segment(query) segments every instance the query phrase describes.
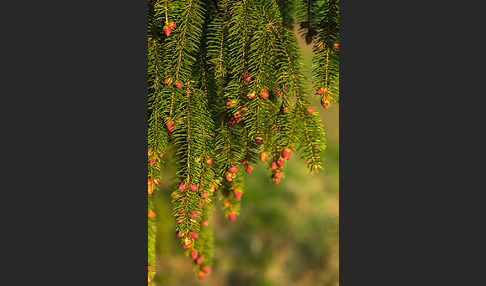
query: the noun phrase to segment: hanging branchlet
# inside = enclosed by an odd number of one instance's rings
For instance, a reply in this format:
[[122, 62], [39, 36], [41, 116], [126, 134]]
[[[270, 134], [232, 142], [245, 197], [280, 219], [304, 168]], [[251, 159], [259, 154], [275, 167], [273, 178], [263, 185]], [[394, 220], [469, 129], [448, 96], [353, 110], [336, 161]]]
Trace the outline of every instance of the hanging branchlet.
[[231, 181], [223, 181], [222, 186], [219, 193], [222, 207], [225, 211], [225, 215], [230, 221], [234, 221], [240, 213], [241, 203], [241, 199], [244, 192], [244, 185], [243, 180], [241, 176], [237, 176]]
[[320, 6], [324, 0], [296, 0], [296, 17], [299, 22], [299, 32], [304, 39], [307, 44], [311, 44], [315, 40], [320, 19], [319, 12]]
[[315, 80], [318, 86], [317, 93], [320, 97], [322, 106], [326, 109], [330, 107], [332, 102], [336, 101], [335, 97], [339, 97], [339, 0], [327, 0], [320, 6], [319, 15], [323, 20], [320, 22], [317, 35], [317, 40], [314, 46], [314, 55], [313, 62], [315, 66], [314, 70], [315, 76]]
[[[318, 127], [319, 121], [317, 115], [305, 96], [307, 91], [303, 86], [307, 86], [299, 66], [294, 63], [299, 63], [302, 56], [299, 54], [297, 44], [289, 31], [284, 29], [274, 20], [274, 24], [272, 25], [276, 39], [276, 50], [279, 52], [276, 63], [279, 68], [277, 78], [277, 85], [282, 86], [279, 90], [283, 97], [281, 110], [282, 115], [277, 117], [275, 125], [279, 128], [280, 134], [276, 139], [276, 144], [273, 150], [273, 162], [280, 168], [290, 155], [295, 149], [295, 142], [302, 142], [297, 149], [301, 151], [301, 157], [307, 160], [309, 169], [312, 173], [320, 168], [321, 159], [318, 152], [322, 151], [319, 146], [324, 146], [324, 131]], [[295, 106], [292, 111], [294, 114], [293, 118], [287, 113], [292, 110], [285, 105], [290, 105], [286, 95], [287, 89], [294, 97]], [[279, 183], [282, 176], [279, 169], [273, 171], [272, 179], [274, 183]], [[272, 21], [270, 14], [267, 15], [268, 21]], [[274, 167], [272, 162], [270, 168]]]
[[198, 238], [195, 239], [194, 244], [192, 249], [188, 249], [187, 252], [193, 260], [195, 266], [194, 269], [195, 273], [199, 279], [204, 279], [205, 275], [211, 273], [212, 262], [213, 254], [213, 232], [209, 224], [211, 217], [211, 210], [214, 204], [208, 204], [203, 207], [203, 211], [200, 217], [200, 231], [198, 234]]
[[230, 0], [223, 0], [218, 3], [216, 7], [219, 15], [210, 23], [208, 28], [210, 36], [207, 43], [208, 49], [208, 54], [211, 62], [214, 67], [214, 72], [216, 83], [220, 86], [225, 85], [226, 77], [228, 70], [228, 52], [227, 54], [228, 46], [228, 28], [229, 24], [228, 22], [230, 14]]
[[[163, 129], [164, 121], [161, 115], [166, 106], [163, 99], [163, 90], [164, 86], [162, 82], [162, 65], [163, 45], [158, 43], [156, 39], [149, 37], [148, 46], [149, 55], [148, 60], [148, 80], [149, 84], [148, 89], [148, 110], [149, 114], [148, 123], [148, 144], [149, 180], [160, 179], [162, 174], [162, 159], [168, 143], [169, 137], [167, 130]], [[152, 190], [157, 187], [156, 185], [152, 186]], [[149, 194], [151, 194], [150, 187], [149, 189]]]
[[156, 273], [155, 268], [156, 260], [155, 253], [156, 231], [156, 227], [155, 223], [156, 219], [156, 214], [153, 209], [153, 201], [150, 197], [148, 200], [148, 278], [149, 284]]
[[291, 31], [294, 29], [294, 21], [293, 12], [295, 9], [295, 1], [293, 0], [277, 0], [278, 5], [280, 9], [280, 13], [282, 17], [282, 26], [286, 28]]
[[178, 161], [179, 167], [177, 173], [181, 181], [174, 195], [176, 197], [173, 201], [174, 210], [174, 214], [177, 224], [176, 230], [178, 234], [182, 239], [183, 246], [188, 247], [192, 245], [199, 228], [199, 224], [197, 218], [202, 214], [202, 207], [210, 202], [209, 197], [212, 193], [211, 188], [216, 175], [213, 168], [212, 159], [214, 155], [209, 145], [212, 137], [212, 123], [206, 119], [209, 117], [206, 107], [207, 103], [203, 91], [194, 89], [189, 81], [185, 88], [186, 96], [186, 106], [184, 112], [186, 115], [179, 124], [180, 128], [174, 131], [174, 140], [178, 150], [175, 155], [180, 160]]
[[304, 37], [306, 37], [307, 44], [313, 44], [314, 58], [313, 56], [314, 72], [314, 81], [317, 86], [316, 92], [320, 99], [322, 105], [325, 109], [329, 108], [339, 95], [339, 0], [308, 0], [310, 1], [299, 2], [298, 7], [297, 18], [301, 23], [300, 31]]
[[252, 79], [248, 85], [249, 92], [252, 93], [252, 97], [247, 103], [247, 111], [243, 117], [246, 127], [249, 131], [249, 137], [253, 139], [258, 145], [267, 144], [264, 140], [268, 122], [268, 115], [270, 115], [271, 101], [274, 98], [270, 96], [273, 79], [269, 76], [272, 75], [269, 64], [273, 60], [273, 56], [270, 52], [273, 36], [269, 27], [264, 21], [257, 22], [257, 29], [252, 37], [248, 59], [248, 67], [249, 75]]
[[303, 70], [302, 58], [293, 30], [293, 15], [295, 11], [301, 28], [314, 44], [315, 83], [319, 86], [317, 93], [322, 96], [323, 107], [338, 95], [338, 1], [330, 0], [220, 0], [149, 0], [148, 49], [148, 188], [149, 210], [149, 284], [155, 273], [155, 214], [152, 199], [162, 179], [162, 164], [169, 143], [173, 144], [176, 173], [175, 181], [171, 186], [172, 210], [176, 226], [174, 231], [187, 255], [193, 261], [195, 275], [201, 280], [212, 271], [213, 234], [210, 223], [211, 211], [217, 201], [224, 210], [226, 218], [233, 222], [241, 212], [241, 201], [244, 197], [243, 172], [252, 173], [254, 166], [259, 163], [265, 164], [271, 172], [270, 179], [277, 185], [285, 177], [285, 163], [296, 153], [306, 161], [311, 173], [321, 168], [325, 146], [324, 133], [319, 114], [310, 103], [308, 94], [313, 92]]

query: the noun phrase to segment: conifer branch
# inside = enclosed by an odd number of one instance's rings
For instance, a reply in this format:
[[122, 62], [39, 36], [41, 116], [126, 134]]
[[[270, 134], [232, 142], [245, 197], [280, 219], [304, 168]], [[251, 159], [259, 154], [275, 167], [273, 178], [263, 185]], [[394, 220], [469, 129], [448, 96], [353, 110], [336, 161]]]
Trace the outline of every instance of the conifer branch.
[[302, 70], [302, 56], [292, 32], [292, 13], [297, 10], [298, 19], [305, 18], [300, 30], [306, 33], [306, 42], [314, 42], [315, 81], [326, 92], [318, 91], [323, 100], [333, 101], [339, 90], [338, 39], [338, 0], [281, 1], [269, 0], [179, 0], [149, 0], [148, 53], [149, 86], [148, 90], [149, 126], [148, 142], [149, 208], [149, 281], [155, 272], [155, 235], [152, 194], [160, 182], [163, 152], [170, 140], [174, 144], [178, 182], [171, 186], [173, 214], [176, 223], [176, 233], [187, 253], [194, 261], [196, 275], [201, 279], [211, 271], [213, 239], [208, 219], [216, 198], [222, 200], [225, 216], [233, 221], [240, 212], [241, 197], [244, 192], [243, 176], [238, 174], [240, 165], [250, 174], [259, 155], [261, 162], [271, 156], [272, 181], [277, 184], [283, 176], [281, 167], [295, 149], [307, 163], [311, 173], [321, 167], [321, 153], [325, 148], [324, 132], [317, 112], [313, 110], [308, 99], [308, 83]]

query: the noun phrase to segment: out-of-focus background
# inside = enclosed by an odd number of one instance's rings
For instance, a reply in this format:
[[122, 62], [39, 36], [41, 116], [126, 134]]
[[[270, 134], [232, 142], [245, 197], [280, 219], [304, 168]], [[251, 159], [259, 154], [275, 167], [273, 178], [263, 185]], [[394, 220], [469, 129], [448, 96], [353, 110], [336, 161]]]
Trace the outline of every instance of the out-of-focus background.
[[[185, 286], [200, 285], [223, 286], [335, 286], [339, 284], [339, 104], [334, 103], [328, 110], [323, 109], [317, 97], [313, 105], [315, 110], [320, 113], [326, 135], [327, 145], [323, 166], [325, 170], [313, 175], [306, 172], [306, 163], [294, 153], [285, 167], [285, 178], [277, 185], [273, 184], [266, 164], [258, 163], [251, 174], [243, 173], [245, 184], [245, 192], [242, 197], [241, 213], [232, 223], [227, 219], [217, 203], [213, 210], [213, 216], [210, 222], [214, 232], [214, 258], [212, 272], [201, 281], [194, 275], [192, 259], [185, 256], [179, 239], [173, 234], [174, 223], [171, 217], [170, 192], [167, 187], [174, 172], [171, 160], [165, 162], [165, 170], [160, 192], [155, 193], [155, 205], [158, 221], [159, 235], [157, 243], [158, 253], [158, 274], [162, 281], [156, 285]], [[307, 66], [311, 66], [312, 49], [297, 35]]]

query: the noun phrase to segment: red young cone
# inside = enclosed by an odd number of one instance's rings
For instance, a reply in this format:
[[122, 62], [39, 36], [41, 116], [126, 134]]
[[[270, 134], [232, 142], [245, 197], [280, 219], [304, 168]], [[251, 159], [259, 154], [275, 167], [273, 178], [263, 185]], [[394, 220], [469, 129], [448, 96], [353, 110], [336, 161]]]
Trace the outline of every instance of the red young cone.
[[177, 88], [181, 88], [183, 84], [179, 81], [177, 80], [175, 81], [175, 85]]
[[193, 191], [197, 191], [198, 188], [196, 184], [190, 184], [190, 190]]
[[307, 114], [311, 114], [310, 115], [314, 114], [314, 111], [312, 107], [310, 106], [308, 107], [307, 108]]
[[321, 102], [322, 106], [326, 109], [330, 107], [331, 104], [329, 100], [322, 100]]
[[157, 215], [156, 214], [154, 211], [150, 210], [148, 212], [148, 218], [153, 218]]
[[252, 166], [248, 164], [248, 166], [247, 166], [245, 171], [248, 173], [251, 173], [253, 169], [253, 166]]
[[269, 95], [267, 91], [265, 90], [261, 90], [259, 94], [260, 96], [260, 97], [264, 98], [268, 98]]
[[[192, 232], [190, 235], [191, 238], [194, 239], [198, 238], [198, 233], [196, 232]], [[196, 250], [196, 254], [197, 256], [197, 252]], [[191, 254], [192, 256], [192, 253]]]
[[237, 173], [238, 171], [237, 165], [233, 165], [229, 168], [229, 172], [233, 173]]
[[195, 249], [191, 251], [191, 254], [190, 254], [193, 259], [196, 259], [198, 255], [197, 249], [196, 251]]
[[260, 154], [260, 159], [262, 162], [267, 160], [268, 156], [268, 155], [265, 151]]
[[206, 163], [208, 165], [212, 165], [212, 159], [211, 158], [207, 158]]
[[241, 114], [239, 111], [237, 111], [234, 113], [234, 117], [235, 121], [239, 121], [237, 120], [241, 119], [242, 115]]
[[177, 27], [176, 23], [172, 21], [170, 22], [168, 22], [168, 24], [170, 28], [174, 28]]
[[203, 272], [207, 274], [211, 273], [211, 268], [208, 266], [204, 266], [202, 269]]
[[199, 272], [198, 273], [198, 278], [201, 280], [203, 280], [205, 276], [205, 273], [201, 271]]
[[327, 89], [325, 87], [321, 87], [317, 90], [317, 94], [321, 95], [325, 93]]
[[235, 212], [231, 212], [228, 214], [228, 218], [230, 221], [234, 221], [236, 217], [236, 213]]
[[226, 104], [227, 106], [231, 106], [236, 105], [238, 101], [235, 99], [231, 99], [227, 101]]
[[255, 96], [256, 95], [254, 91], [250, 92], [247, 94], [247, 96], [249, 99], [253, 99]]
[[170, 27], [166, 25], [166, 27], [165, 25], [163, 29], [164, 31], [164, 32], [168, 37], [171, 33], [171, 29]]
[[183, 183], [185, 182], [181, 182], [179, 186], [180, 191], [181, 190], [185, 190], [186, 188], [185, 184]]
[[271, 170], [275, 170], [277, 167], [276, 161], [275, 163], [273, 160], [270, 164], [270, 168]]
[[257, 135], [256, 137], [255, 135], [255, 142], [259, 145], [261, 145], [263, 142], [263, 138], [261, 136]]
[[201, 256], [196, 259], [197, 264], [202, 264], [204, 260], [204, 257]]
[[291, 149], [289, 148], [284, 148], [283, 152], [282, 150], [282, 155], [285, 160], [288, 160], [290, 157], [292, 153]]
[[226, 172], [225, 175], [225, 179], [226, 177], [227, 181], [232, 181], [233, 178], [231, 173], [230, 172]]
[[172, 132], [173, 128], [174, 128], [174, 124], [173, 121], [169, 121], [166, 123], [167, 129], [170, 131], [168, 132]]
[[242, 195], [242, 194], [241, 190], [237, 189], [235, 189], [234, 192], [234, 196], [236, 199], [240, 199]]
[[251, 81], [251, 76], [247, 75], [249, 74], [243, 73], [242, 75], [242, 79], [243, 78], [245, 82], [247, 82]]

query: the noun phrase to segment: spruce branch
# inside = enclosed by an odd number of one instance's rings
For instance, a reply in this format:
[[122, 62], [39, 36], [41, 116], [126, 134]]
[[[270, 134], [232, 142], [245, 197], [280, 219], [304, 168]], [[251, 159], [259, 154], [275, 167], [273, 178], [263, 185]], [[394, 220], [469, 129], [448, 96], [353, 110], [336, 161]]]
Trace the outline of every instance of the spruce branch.
[[283, 175], [284, 163], [294, 151], [298, 151], [312, 173], [321, 167], [322, 153], [326, 147], [323, 128], [318, 113], [313, 110], [309, 100], [309, 83], [303, 73], [302, 56], [292, 31], [292, 14], [297, 10], [297, 19], [301, 21], [301, 31], [314, 42], [314, 83], [320, 85], [318, 92], [325, 108], [339, 93], [339, 75], [338, 0], [281, 1], [267, 0], [180, 0], [149, 0], [148, 47], [148, 117], [149, 244], [149, 281], [154, 273], [154, 242], [153, 192], [161, 180], [163, 156], [169, 142], [174, 143], [177, 181], [170, 186], [174, 219], [176, 220], [176, 235], [180, 238], [187, 255], [193, 258], [195, 274], [201, 279], [211, 271], [213, 239], [209, 223], [210, 211], [217, 200], [221, 200], [227, 217], [232, 221], [240, 212], [241, 197], [244, 192], [243, 169], [250, 174], [258, 159], [265, 162], [269, 157], [273, 183], [279, 183]]

